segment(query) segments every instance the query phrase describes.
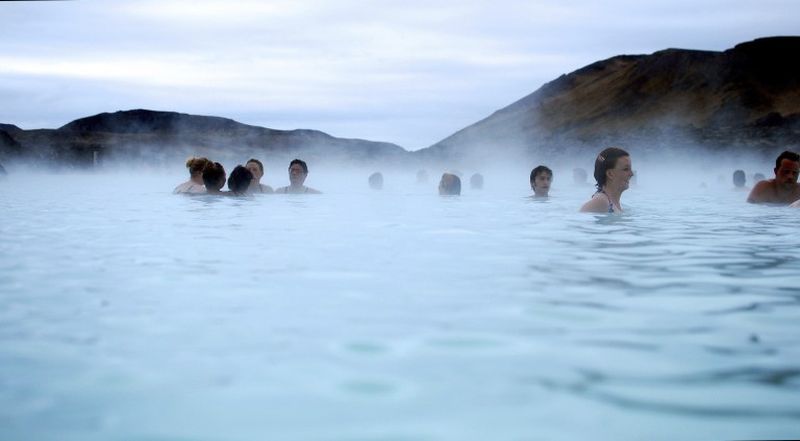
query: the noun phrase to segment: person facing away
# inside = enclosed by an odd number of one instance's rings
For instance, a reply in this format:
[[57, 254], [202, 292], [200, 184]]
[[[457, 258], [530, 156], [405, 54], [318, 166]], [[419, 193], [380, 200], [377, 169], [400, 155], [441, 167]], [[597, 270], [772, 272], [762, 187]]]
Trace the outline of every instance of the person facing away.
[[630, 155], [624, 150], [615, 147], [611, 147], [602, 151], [595, 160], [594, 176], [596, 180], [597, 192], [581, 207], [580, 212], [603, 213], [619, 213], [623, 212], [620, 201], [621, 195], [629, 186], [634, 173], [632, 169]]
[[461, 180], [457, 175], [449, 173], [444, 173], [441, 178], [438, 189], [440, 195], [460, 195], [461, 191]]
[[209, 194], [222, 195], [221, 188], [225, 185], [226, 179], [226, 174], [222, 165], [217, 162], [211, 162], [209, 161], [204, 168], [202, 174], [202, 178], [206, 189], [206, 193]]
[[483, 188], [484, 180], [483, 176], [480, 173], [476, 173], [471, 176], [470, 181], [470, 188], [472, 189], [479, 190]]
[[306, 163], [299, 159], [295, 159], [290, 162], [288, 170], [290, 182], [290, 186], [281, 187], [275, 190], [275, 193], [292, 194], [321, 194], [321, 192], [317, 190], [303, 185], [308, 174], [308, 168]]
[[261, 184], [260, 181], [264, 174], [264, 168], [262, 162], [256, 159], [252, 158], [245, 163], [245, 168], [250, 171], [253, 176], [253, 182], [250, 184], [248, 192], [253, 193], [262, 193], [269, 194], [275, 191], [268, 185]]
[[177, 186], [172, 192], [176, 194], [202, 194], [207, 192], [203, 182], [203, 171], [205, 167], [210, 161], [204, 157], [192, 157], [186, 161], [186, 166], [190, 173], [190, 179], [187, 181]]
[[590, 185], [587, 181], [587, 173], [585, 169], [581, 168], [573, 168], [573, 183], [577, 186], [584, 187]]
[[247, 194], [249, 188], [255, 180], [252, 172], [242, 165], [237, 165], [233, 170], [227, 180], [228, 187], [232, 196], [243, 196]]
[[553, 175], [552, 170], [543, 165], [539, 165], [532, 170], [530, 174], [530, 184], [534, 193], [533, 197], [538, 198], [548, 198]]
[[785, 151], [776, 158], [776, 165], [774, 169], [775, 177], [774, 179], [760, 181], [754, 186], [747, 199], [748, 203], [762, 203], [781, 204], [788, 205], [800, 199], [800, 185], [797, 183], [800, 170], [800, 155], [791, 151]]
[[733, 180], [734, 186], [736, 190], [747, 190], [747, 187], [745, 187], [746, 180], [746, 176], [744, 170], [736, 170], [733, 174]]
[[383, 187], [383, 175], [379, 172], [375, 172], [368, 177], [368, 183], [371, 189], [376, 190], [381, 190]]

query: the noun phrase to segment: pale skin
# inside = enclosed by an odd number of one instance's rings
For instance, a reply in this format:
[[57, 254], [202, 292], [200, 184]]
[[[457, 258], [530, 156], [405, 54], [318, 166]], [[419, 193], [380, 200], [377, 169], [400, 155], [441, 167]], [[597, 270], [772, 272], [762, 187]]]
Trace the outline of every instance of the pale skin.
[[263, 176], [263, 172], [257, 163], [252, 161], [247, 163], [245, 167], [253, 174], [253, 179], [250, 185], [248, 192], [253, 193], [253, 192], [272, 193], [273, 189], [269, 186], [260, 184], [260, 180]]
[[775, 175], [774, 179], [767, 180], [758, 182], [753, 188], [748, 197], [746, 202], [754, 203], [790, 204], [800, 199], [800, 184], [797, 183], [800, 170], [800, 162], [784, 158], [781, 162], [779, 167], [774, 169]]
[[197, 193], [204, 193], [205, 191], [204, 183], [202, 179], [202, 172], [198, 172], [190, 175], [190, 180], [176, 187], [173, 192], [176, 193], [188, 193], [192, 194]]
[[614, 213], [619, 213], [623, 212], [620, 201], [621, 193], [628, 189], [630, 180], [634, 174], [629, 156], [622, 156], [616, 160], [614, 168], [606, 170], [606, 182], [602, 189], [605, 194], [598, 192], [587, 202], [580, 209], [581, 212], [599, 213], [608, 213], [609, 205], [609, 200], [612, 204]]

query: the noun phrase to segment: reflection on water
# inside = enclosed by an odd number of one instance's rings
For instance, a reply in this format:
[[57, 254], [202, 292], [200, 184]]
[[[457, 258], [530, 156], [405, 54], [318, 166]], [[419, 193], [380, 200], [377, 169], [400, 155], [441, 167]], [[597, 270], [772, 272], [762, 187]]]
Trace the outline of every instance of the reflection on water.
[[315, 197], [262, 195], [247, 199], [192, 198], [170, 195], [175, 179], [153, 177], [152, 188], [96, 185], [101, 176], [76, 176], [72, 185], [36, 188], [20, 185], [0, 196], [0, 439], [249, 439], [297, 439], [566, 439], [583, 438], [672, 439], [663, 427], [679, 427], [704, 439], [785, 438], [795, 436], [800, 412], [800, 339], [796, 212], [744, 204], [737, 195], [686, 195], [669, 204], [640, 188], [625, 195], [623, 216], [577, 214], [585, 193], [556, 188], [547, 202], [526, 199], [527, 187], [511, 195], [488, 189], [444, 199], [429, 191], [391, 188], [391, 174], [383, 192], [331, 190]]

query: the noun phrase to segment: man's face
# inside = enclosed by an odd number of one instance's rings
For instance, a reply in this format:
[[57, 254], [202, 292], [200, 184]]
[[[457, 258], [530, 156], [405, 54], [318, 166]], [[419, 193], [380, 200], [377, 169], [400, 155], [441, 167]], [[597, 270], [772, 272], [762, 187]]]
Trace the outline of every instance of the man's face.
[[537, 174], [532, 184], [533, 189], [537, 195], [547, 196], [548, 195], [552, 179], [552, 175], [546, 172], [542, 172]]
[[302, 186], [307, 175], [304, 171], [302, 166], [298, 164], [292, 164], [289, 168], [289, 175], [290, 181], [293, 186]]
[[800, 162], [783, 159], [780, 164], [779, 168], [775, 169], [775, 181], [778, 186], [788, 189], [792, 189], [796, 185], [798, 178], [798, 174], [800, 171]]
[[253, 175], [255, 181], [258, 182], [261, 178], [263, 175], [257, 163], [253, 162], [247, 162], [246, 167]]

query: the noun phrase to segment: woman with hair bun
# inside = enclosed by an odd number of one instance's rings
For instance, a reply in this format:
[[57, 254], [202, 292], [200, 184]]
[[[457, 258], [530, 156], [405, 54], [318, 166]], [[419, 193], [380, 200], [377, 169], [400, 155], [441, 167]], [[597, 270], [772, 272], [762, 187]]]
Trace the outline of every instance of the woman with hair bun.
[[203, 182], [203, 171], [205, 167], [210, 161], [204, 157], [198, 158], [194, 157], [187, 160], [186, 166], [190, 173], [190, 180], [187, 181], [177, 186], [172, 192], [176, 194], [202, 194], [207, 192]]
[[634, 174], [631, 165], [630, 155], [626, 151], [619, 148], [611, 147], [602, 151], [595, 160], [594, 176], [597, 182], [596, 186], [598, 191], [581, 207], [580, 212], [603, 213], [619, 213], [623, 212], [620, 201], [621, 193], [628, 189], [630, 180]]

